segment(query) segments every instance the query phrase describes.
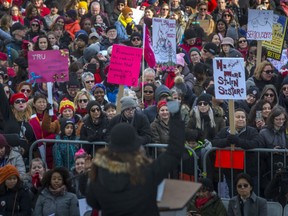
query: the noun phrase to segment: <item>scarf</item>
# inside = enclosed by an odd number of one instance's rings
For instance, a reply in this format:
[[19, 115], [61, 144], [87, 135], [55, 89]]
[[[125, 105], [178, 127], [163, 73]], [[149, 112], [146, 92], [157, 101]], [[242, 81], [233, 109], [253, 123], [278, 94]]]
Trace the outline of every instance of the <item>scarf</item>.
[[86, 109], [82, 109], [78, 107], [76, 110], [76, 114], [78, 114], [82, 116], [83, 117], [87, 114], [87, 110]]
[[[121, 14], [119, 17], [118, 21], [126, 28], [126, 27], [129, 23], [133, 21], [134, 20], [130, 17], [129, 17], [125, 19], [123, 15]], [[132, 24], [132, 30], [134, 28], [134, 24]]]
[[[204, 117], [205, 116], [201, 116], [201, 114], [198, 108], [197, 106], [194, 111], [195, 111], [196, 123], [196, 128], [203, 130], [205, 129], [201, 127], [205, 125], [202, 125], [202, 121]], [[216, 123], [215, 123], [213, 110], [210, 108], [208, 112], [207, 119], [206, 120], [210, 120], [210, 126], [211, 128], [215, 128], [216, 127]], [[209, 117], [209, 119], [208, 118]]]
[[48, 189], [52, 195], [57, 196], [63, 196], [66, 191], [66, 187], [67, 186], [63, 185], [59, 188], [57, 189], [53, 189], [50, 185]]
[[212, 197], [211, 195], [210, 197], [199, 198], [201, 197], [196, 198], [195, 203], [196, 208], [199, 209], [200, 208], [208, 202]]
[[37, 116], [40, 122], [42, 122], [44, 116], [44, 112], [42, 113], [36, 113]]

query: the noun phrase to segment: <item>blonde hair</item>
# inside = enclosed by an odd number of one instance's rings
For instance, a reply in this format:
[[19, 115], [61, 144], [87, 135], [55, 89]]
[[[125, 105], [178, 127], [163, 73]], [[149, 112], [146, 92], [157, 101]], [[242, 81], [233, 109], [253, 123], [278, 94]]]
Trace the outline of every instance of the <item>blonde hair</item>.
[[[271, 63], [267, 61], [264, 61], [262, 62], [258, 65], [257, 66], [254, 72], [254, 77], [258, 80], [262, 80], [261, 75], [263, 71], [266, 66], [271, 66], [272, 70], [274, 68], [272, 64], [273, 63]], [[274, 77], [274, 74], [273, 75]]]
[[28, 122], [29, 121], [32, 114], [32, 110], [31, 106], [27, 103], [27, 107], [26, 107], [25, 111], [17, 111], [12, 105], [12, 111], [17, 121], [24, 121]]
[[87, 97], [89, 103], [90, 100], [91, 102], [91, 97], [89, 93], [85, 91], [79, 91], [76, 95], [74, 99], [75, 110], [79, 109], [78, 108], [78, 101], [79, 97], [84, 95], [85, 96]]

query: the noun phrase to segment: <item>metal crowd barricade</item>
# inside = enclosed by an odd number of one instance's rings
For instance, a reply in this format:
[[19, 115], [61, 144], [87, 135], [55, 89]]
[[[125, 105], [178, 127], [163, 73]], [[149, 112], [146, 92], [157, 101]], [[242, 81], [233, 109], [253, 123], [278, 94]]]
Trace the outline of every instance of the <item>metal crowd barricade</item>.
[[[192, 152], [192, 154], [194, 162], [194, 174], [195, 182], [199, 181], [198, 180], [198, 157], [194, 150], [190, 147], [189, 146], [185, 146], [185, 150], [186, 149]], [[143, 147], [154, 148], [154, 159], [156, 159], [158, 155], [158, 152], [159, 148], [167, 148], [168, 144], [148, 143], [150, 144], [147, 144]], [[183, 162], [181, 158], [180, 169], [181, 173], [183, 170]]]
[[[260, 191], [261, 169], [260, 171], [261, 166], [260, 159], [261, 161], [260, 155], [264, 153], [269, 154], [270, 154], [270, 156], [265, 158], [267, 161], [270, 157], [270, 168], [268, 173], [264, 173], [265, 176], [270, 174], [270, 182], [274, 176], [276, 170], [275, 169], [275, 164], [273, 159], [275, 154], [281, 155], [282, 158], [283, 156], [283, 168], [288, 168], [287, 166], [287, 162], [286, 157], [288, 157], [288, 149], [278, 149], [258, 148], [246, 150], [245, 150], [241, 148], [235, 148], [235, 150], [240, 150], [244, 151], [244, 168], [243, 172], [246, 173], [246, 153], [249, 152], [253, 152], [257, 153], [257, 194], [260, 195]], [[229, 150], [233, 151], [230, 147], [224, 148], [219, 148], [213, 147], [207, 151], [204, 156], [203, 161], [203, 172], [205, 173], [209, 172], [207, 169], [207, 160], [210, 154], [215, 151], [218, 150]], [[234, 169], [230, 167], [231, 179], [231, 185], [230, 185], [232, 194], [233, 196], [234, 186], [234, 182], [233, 175]], [[219, 169], [219, 174], [221, 174], [221, 169], [223, 168], [215, 168], [214, 166], [214, 162], [216, 161], [212, 161], [214, 169]], [[221, 181], [221, 175], [218, 176], [220, 176], [219, 180]]]
[[[107, 143], [103, 141], [97, 142], [90, 142], [83, 140], [64, 140], [46, 139], [40, 139], [38, 140], [37, 140], [33, 143], [32, 144], [29, 149], [29, 163], [30, 165], [32, 158], [33, 160], [33, 149], [37, 147], [37, 144], [41, 143], [42, 144], [45, 146], [45, 153], [46, 151], [46, 143], [62, 143], [73, 144], [77, 144], [81, 146], [81, 149], [83, 145], [93, 145], [93, 155], [95, 155], [95, 146], [103, 146], [107, 145]], [[67, 155], [69, 161], [70, 156], [69, 145], [67, 145]], [[46, 163], [46, 156], [44, 162]], [[71, 167], [67, 167], [68, 169]], [[74, 155], [71, 156], [74, 157]]]

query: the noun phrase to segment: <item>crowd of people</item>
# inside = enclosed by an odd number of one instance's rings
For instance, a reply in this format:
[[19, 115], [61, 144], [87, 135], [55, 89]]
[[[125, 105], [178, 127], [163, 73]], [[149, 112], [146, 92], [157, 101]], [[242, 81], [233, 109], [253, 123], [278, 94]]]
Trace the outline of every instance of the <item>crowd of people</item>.
[[[286, 168], [286, 155], [283, 150], [287, 149], [288, 89], [288, 63], [283, 64], [279, 72], [267, 56], [267, 47], [257, 47], [257, 41], [246, 40], [248, 9], [271, 10], [277, 15], [288, 16], [288, 0], [172, 0], [168, 2], [164, 0], [86, 0], [1, 0], [0, 11], [0, 215], [79, 215], [78, 199], [86, 198], [93, 209], [92, 215], [97, 215], [97, 210], [102, 210], [104, 215], [158, 215], [156, 196], [157, 185], [170, 173], [170, 177], [193, 181], [199, 176], [202, 187], [187, 205], [189, 215], [267, 215], [266, 199], [278, 202], [284, 207], [288, 200], [288, 178]], [[153, 17], [176, 20], [176, 39], [177, 50], [175, 67], [166, 68], [161, 65], [148, 66], [151, 59], [144, 56], [137, 86], [125, 86], [123, 97], [118, 98], [119, 85], [107, 82], [107, 76], [114, 43], [143, 49], [143, 25], [147, 26], [148, 33], [152, 36]], [[228, 102], [215, 98], [213, 63], [215, 57], [245, 58], [246, 100], [235, 100], [234, 123], [236, 134], [230, 132]], [[69, 50], [69, 81], [64, 83], [54, 82], [52, 91], [53, 103], [48, 103], [47, 83], [29, 83], [28, 51]], [[223, 169], [221, 173], [214, 167], [215, 155], [211, 153], [204, 163], [203, 157], [211, 147], [225, 148], [232, 146], [246, 150], [258, 148], [273, 149], [273, 154], [264, 153], [258, 158], [256, 152], [245, 153], [244, 170]], [[225, 179], [230, 199], [227, 211], [217, 193], [221, 192], [217, 184]], [[169, 144], [167, 148], [161, 148], [157, 151], [144, 148], [147, 143]], [[171, 101], [179, 102], [179, 112], [172, 115], [168, 108]], [[27, 159], [32, 144], [38, 139], [48, 139], [53, 141], [38, 143], [32, 150], [32, 160]], [[108, 143], [108, 148], [102, 150], [100, 145], [82, 145], [81, 141]], [[283, 49], [287, 49], [287, 30], [283, 36], [285, 40]], [[197, 157], [198, 170], [194, 170], [194, 157]], [[132, 18], [144, 14], [136, 24]], [[257, 49], [261, 49], [261, 56], [257, 56]], [[152, 155], [158, 158], [151, 162]], [[177, 165], [182, 157], [182, 166]], [[203, 174], [204, 165], [208, 172]]]

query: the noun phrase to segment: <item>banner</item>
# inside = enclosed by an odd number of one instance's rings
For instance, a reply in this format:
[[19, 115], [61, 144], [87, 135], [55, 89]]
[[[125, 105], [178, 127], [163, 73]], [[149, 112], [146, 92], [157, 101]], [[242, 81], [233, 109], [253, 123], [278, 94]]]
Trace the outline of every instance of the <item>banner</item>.
[[213, 61], [214, 80], [215, 94], [216, 99], [220, 99], [245, 100], [246, 98], [246, 84], [245, 77], [244, 58], [214, 58]]
[[250, 40], [264, 40], [268, 41], [272, 40], [272, 36], [273, 16], [273, 11], [271, 10], [256, 10], [248, 9], [248, 16], [247, 35], [247, 39]]
[[176, 21], [174, 20], [157, 18], [153, 18], [153, 23], [152, 21], [153, 29], [152, 35], [153, 37], [153, 50], [154, 52], [157, 65], [174, 66], [176, 65]]

